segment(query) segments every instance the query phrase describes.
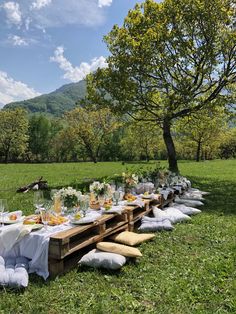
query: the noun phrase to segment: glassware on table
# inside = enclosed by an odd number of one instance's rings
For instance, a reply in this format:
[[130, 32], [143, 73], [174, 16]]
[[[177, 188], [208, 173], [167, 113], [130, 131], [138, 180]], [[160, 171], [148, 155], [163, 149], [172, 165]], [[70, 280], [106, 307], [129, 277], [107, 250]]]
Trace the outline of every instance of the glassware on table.
[[86, 213], [89, 207], [90, 201], [90, 195], [88, 194], [83, 194], [85, 195], [81, 195], [80, 198], [79, 202], [80, 208], [81, 212], [82, 210], [83, 216], [86, 216]]
[[46, 203], [45, 201], [43, 208], [41, 206], [40, 211], [41, 219], [45, 229], [47, 232], [48, 223], [50, 219], [50, 212], [52, 208], [52, 203], [51, 201], [47, 201]]
[[36, 208], [36, 212], [39, 212], [42, 207], [43, 207], [44, 201], [44, 196], [42, 191], [38, 191], [34, 192], [34, 198], [33, 203], [34, 201], [34, 205]]
[[50, 193], [50, 197], [52, 201], [53, 200], [55, 195], [56, 194], [58, 190], [56, 189], [51, 189]]
[[117, 190], [113, 192], [113, 199], [115, 202], [115, 206], [118, 206], [118, 203], [120, 199], [120, 192], [121, 191]]
[[7, 211], [8, 207], [7, 204], [7, 200], [5, 199], [0, 199], [0, 208], [1, 218], [1, 222], [0, 226], [4, 226], [4, 211]]
[[103, 208], [105, 201], [105, 196], [103, 195], [98, 195], [98, 201], [101, 207], [102, 206]]
[[53, 208], [55, 213], [59, 215], [61, 214], [62, 210], [62, 203], [61, 199], [59, 195], [54, 195], [53, 202]]

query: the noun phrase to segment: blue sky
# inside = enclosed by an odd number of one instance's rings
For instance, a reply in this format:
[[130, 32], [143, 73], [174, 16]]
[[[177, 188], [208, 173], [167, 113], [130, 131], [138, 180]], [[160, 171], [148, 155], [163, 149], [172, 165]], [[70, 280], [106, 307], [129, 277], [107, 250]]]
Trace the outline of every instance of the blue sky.
[[109, 52], [103, 42], [103, 36], [109, 32], [114, 24], [121, 25], [129, 9], [133, 8], [135, 3], [143, 1], [133, 0], [12, 0], [0, 0], [0, 107], [9, 102], [31, 98], [41, 94], [48, 93], [65, 84], [78, 81], [84, 78], [86, 74], [95, 69], [107, 65], [105, 60]]

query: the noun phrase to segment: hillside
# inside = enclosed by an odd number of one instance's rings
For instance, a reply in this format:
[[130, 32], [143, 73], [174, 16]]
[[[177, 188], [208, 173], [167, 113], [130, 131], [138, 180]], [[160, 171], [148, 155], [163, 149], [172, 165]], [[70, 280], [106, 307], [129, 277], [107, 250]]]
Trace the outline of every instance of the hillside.
[[84, 80], [77, 83], [73, 83], [64, 85], [58, 89], [48, 94], [46, 94], [27, 100], [10, 103], [4, 106], [4, 110], [5, 109], [20, 107], [24, 108], [30, 113], [44, 113], [53, 115], [57, 116], [61, 116], [65, 112], [70, 110], [74, 108], [77, 101], [82, 98], [86, 95], [86, 83]]

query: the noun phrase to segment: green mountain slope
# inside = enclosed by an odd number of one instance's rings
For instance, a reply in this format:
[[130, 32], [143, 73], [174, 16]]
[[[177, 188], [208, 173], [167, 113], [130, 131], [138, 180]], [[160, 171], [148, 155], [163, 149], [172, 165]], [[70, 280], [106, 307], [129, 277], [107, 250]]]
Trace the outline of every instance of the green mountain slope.
[[75, 107], [75, 103], [86, 95], [86, 83], [84, 80], [77, 83], [73, 83], [64, 85], [58, 89], [53, 92], [46, 94], [27, 100], [10, 103], [4, 106], [4, 109], [7, 109], [19, 107], [24, 108], [30, 113], [42, 113], [49, 114], [57, 116], [61, 116], [63, 113], [72, 109]]

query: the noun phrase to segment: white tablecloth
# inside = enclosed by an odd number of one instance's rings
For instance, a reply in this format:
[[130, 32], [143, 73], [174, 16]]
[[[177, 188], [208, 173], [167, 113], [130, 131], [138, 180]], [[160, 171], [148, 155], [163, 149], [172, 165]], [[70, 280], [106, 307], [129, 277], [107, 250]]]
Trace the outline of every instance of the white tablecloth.
[[71, 224], [67, 223], [62, 225], [53, 227], [49, 226], [47, 232], [44, 228], [40, 230], [31, 232], [31, 233], [25, 236], [18, 242], [9, 250], [6, 250], [1, 244], [0, 249], [0, 256], [7, 257], [13, 257], [24, 256], [31, 260], [29, 263], [29, 274], [34, 272], [41, 276], [46, 280], [49, 275], [48, 266], [48, 257], [49, 239], [52, 234], [69, 229], [73, 227]]

